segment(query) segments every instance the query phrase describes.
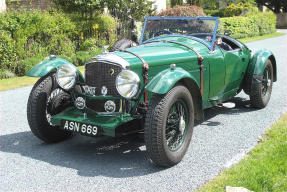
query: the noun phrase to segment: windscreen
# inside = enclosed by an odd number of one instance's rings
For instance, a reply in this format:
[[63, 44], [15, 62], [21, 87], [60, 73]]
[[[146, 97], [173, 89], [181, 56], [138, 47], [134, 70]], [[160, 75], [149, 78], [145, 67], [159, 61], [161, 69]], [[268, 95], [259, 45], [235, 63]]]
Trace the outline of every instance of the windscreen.
[[141, 44], [147, 41], [161, 36], [182, 35], [201, 39], [204, 43], [209, 45], [211, 50], [213, 45], [216, 33], [218, 21], [218, 18], [214, 17], [203, 17], [199, 18], [185, 17], [150, 17], [146, 18], [140, 41]]

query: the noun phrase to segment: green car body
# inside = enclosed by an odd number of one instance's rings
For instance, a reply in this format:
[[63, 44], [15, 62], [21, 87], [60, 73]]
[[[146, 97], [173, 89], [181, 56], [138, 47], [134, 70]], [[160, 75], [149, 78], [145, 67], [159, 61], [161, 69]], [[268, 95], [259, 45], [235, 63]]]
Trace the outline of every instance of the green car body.
[[[150, 39], [144, 42], [141, 41], [140, 45], [123, 50], [107, 53], [91, 58], [90, 62], [86, 63], [86, 79], [80, 71], [76, 70], [77, 76], [76, 85], [67, 91], [71, 96], [73, 103], [80, 97], [87, 101], [95, 102], [103, 107], [108, 100], [117, 103], [117, 112], [96, 111], [86, 106], [82, 109], [73, 104], [66, 108], [60, 112], [51, 116], [51, 121], [52, 125], [60, 127], [67, 131], [75, 131], [75, 127], [71, 128], [65, 122], [75, 122], [98, 127], [96, 135], [103, 135], [115, 137], [126, 133], [141, 130], [140, 125], [131, 127], [131, 129], [124, 130], [125, 125], [137, 121], [145, 120], [147, 108], [150, 107], [151, 100], [154, 95], [166, 95], [170, 90], [179, 85], [182, 85], [188, 89], [192, 97], [194, 112], [194, 119], [200, 121], [204, 119], [204, 109], [210, 108], [226, 101], [238, 94], [243, 89], [248, 94], [252, 94], [252, 90], [256, 88], [255, 84], [262, 83], [265, 69], [270, 60], [273, 70], [273, 76], [272, 81], [276, 81], [277, 77], [276, 70], [276, 62], [273, 53], [264, 49], [257, 52], [252, 55], [247, 46], [231, 37], [214, 33], [214, 38], [220, 38], [230, 44], [231, 50], [226, 50], [212, 41], [210, 45], [197, 38], [192, 38], [182, 35], [165, 35]], [[101, 78], [101, 72], [94, 74], [87, 71], [89, 66], [102, 63], [109, 64], [110, 67], [109, 72], [112, 77], [116, 69], [114, 65], [120, 66], [121, 70], [128, 70], [136, 73], [139, 78], [139, 87], [137, 93], [131, 98], [126, 98], [117, 94], [91, 94], [84, 89], [87, 84], [87, 73], [96, 76], [92, 78]], [[45, 77], [57, 71], [61, 66], [66, 65], [76, 68], [73, 64], [61, 58], [52, 57], [34, 67], [27, 75], [34, 77]], [[149, 67], [145, 77], [145, 63]], [[201, 36], [208, 37], [206, 34], [198, 34]], [[84, 135], [94, 136], [89, 133]], [[88, 91], [91, 85], [89, 82]], [[97, 87], [93, 89], [102, 89]]]
[[[198, 105], [199, 121], [202, 110], [214, 106], [231, 98], [237, 94], [238, 90], [244, 86], [244, 77], [248, 75], [257, 75], [262, 76], [264, 68], [268, 59], [271, 58], [274, 62], [274, 68], [276, 68], [275, 58], [271, 51], [263, 50], [259, 50], [252, 58], [250, 52], [246, 46], [238, 42], [240, 48], [232, 52], [227, 52], [221, 49], [217, 46], [213, 52], [199, 42], [182, 37], [165, 37], [164, 40], [178, 41], [192, 47], [200, 53], [204, 59], [203, 65], [204, 65], [203, 95], [200, 95], [200, 75], [196, 55], [192, 52], [180, 45], [176, 45], [162, 42], [158, 43], [143, 45], [128, 49], [143, 57], [150, 67], [148, 77], [148, 84], [144, 87], [142, 75], [142, 64], [140, 59], [128, 53], [122, 52], [117, 52], [113, 53], [125, 59], [131, 64], [130, 69], [138, 74], [141, 79], [141, 90], [146, 89], [149, 93], [149, 98], [151, 98], [151, 94], [165, 94], [176, 84], [181, 82], [186, 84], [193, 89], [193, 94], [198, 96]], [[55, 124], [60, 125], [62, 120], [71, 120], [93, 124], [102, 127], [102, 134], [110, 136], [115, 136], [115, 129], [120, 125], [136, 118], [142, 118], [137, 115], [133, 116], [129, 114], [110, 116], [112, 115], [105, 116], [93, 114], [87, 115], [91, 118], [87, 119], [82, 117], [82, 111], [72, 107], [52, 118]], [[52, 58], [34, 67], [27, 75], [34, 77], [39, 77], [44, 76], [65, 63], [71, 65], [71, 63], [60, 58]], [[174, 69], [169, 68], [171, 64], [177, 64]], [[143, 94], [142, 96], [135, 99], [143, 101]], [[84, 81], [83, 75], [78, 71], [81, 78]], [[94, 99], [102, 99], [99, 97], [94, 97]], [[273, 75], [276, 77], [276, 70]]]

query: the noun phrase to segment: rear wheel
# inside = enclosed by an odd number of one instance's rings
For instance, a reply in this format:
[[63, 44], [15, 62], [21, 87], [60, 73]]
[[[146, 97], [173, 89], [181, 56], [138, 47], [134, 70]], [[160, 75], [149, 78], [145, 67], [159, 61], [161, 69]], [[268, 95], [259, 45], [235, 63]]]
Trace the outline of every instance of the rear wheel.
[[170, 167], [180, 162], [185, 154], [188, 148], [192, 135], [194, 120], [194, 114], [193, 103], [192, 98], [189, 91], [186, 87], [179, 85], [170, 90], [166, 95], [153, 95], [147, 114], [145, 125], [144, 134], [147, 152], [151, 160], [157, 165], [165, 167]]
[[256, 108], [265, 108], [268, 103], [270, 99], [272, 90], [273, 80], [273, 69], [272, 64], [270, 60], [268, 60], [263, 73], [262, 80], [261, 82], [258, 82], [254, 84], [251, 86], [250, 97], [251, 105]]
[[40, 78], [33, 88], [31, 92], [28, 100], [27, 109], [27, 116], [29, 125], [31, 130], [35, 136], [47, 143], [59, 142], [69, 138], [73, 135], [71, 132], [64, 131], [60, 129], [56, 126], [51, 123], [51, 116], [56, 114], [62, 111], [71, 104], [71, 98], [69, 94], [65, 92], [56, 85], [55, 80], [54, 74], [50, 74], [50, 75]]

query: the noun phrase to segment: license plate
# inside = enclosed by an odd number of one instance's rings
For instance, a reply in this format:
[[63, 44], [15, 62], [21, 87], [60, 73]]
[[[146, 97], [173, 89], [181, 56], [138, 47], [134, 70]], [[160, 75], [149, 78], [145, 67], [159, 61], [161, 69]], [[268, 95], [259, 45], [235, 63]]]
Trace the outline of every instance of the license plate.
[[97, 135], [98, 131], [98, 127], [94, 125], [90, 125], [88, 124], [82, 123], [71, 121], [63, 121], [62, 128], [65, 130], [71, 131], [86, 135], [95, 136]]

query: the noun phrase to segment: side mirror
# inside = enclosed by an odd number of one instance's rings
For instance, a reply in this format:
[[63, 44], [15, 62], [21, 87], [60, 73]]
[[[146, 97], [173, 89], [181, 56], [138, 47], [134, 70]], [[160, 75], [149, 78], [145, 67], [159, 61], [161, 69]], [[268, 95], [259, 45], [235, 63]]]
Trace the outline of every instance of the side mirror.
[[224, 31], [224, 35], [229, 36], [232, 34], [232, 30], [230, 29], [228, 29]]

